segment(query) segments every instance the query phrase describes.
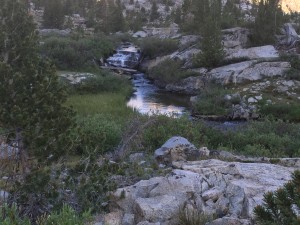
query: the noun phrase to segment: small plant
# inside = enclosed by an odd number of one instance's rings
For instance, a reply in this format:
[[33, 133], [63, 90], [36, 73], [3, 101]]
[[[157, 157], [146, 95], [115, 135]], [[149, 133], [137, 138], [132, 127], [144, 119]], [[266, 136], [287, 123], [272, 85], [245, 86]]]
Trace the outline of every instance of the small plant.
[[300, 211], [300, 171], [295, 171], [292, 176], [292, 181], [284, 185], [284, 187], [277, 190], [278, 191], [266, 193], [264, 196], [264, 205], [258, 205], [254, 210], [255, 216], [257, 221], [259, 225], [298, 225], [300, 222], [299, 209]]
[[202, 212], [197, 211], [196, 209], [180, 208], [178, 213], [177, 216], [178, 217], [176, 225], [204, 225], [207, 223], [212, 221], [213, 220], [213, 216], [211, 215], [206, 215]]
[[73, 209], [70, 206], [64, 205], [62, 209], [58, 212], [54, 212], [51, 214], [50, 215], [41, 217], [38, 221], [37, 224], [42, 225], [51, 225], [55, 224], [66, 225], [84, 225], [88, 221], [91, 219], [90, 211], [85, 212], [81, 215], [79, 214]]
[[282, 104], [276, 103], [278, 104], [270, 105], [265, 105], [261, 106], [260, 111], [261, 114], [265, 116], [269, 116], [271, 115], [277, 119], [280, 119], [286, 121], [295, 122], [299, 122], [300, 120], [300, 106], [297, 104], [292, 104], [288, 105], [286, 104]]
[[99, 154], [102, 154], [108, 151], [112, 151], [119, 143], [121, 139], [121, 126], [115, 122], [111, 117], [99, 114], [94, 115], [86, 117], [79, 121], [79, 125], [82, 130], [82, 137], [83, 145], [86, 150], [84, 150], [83, 154], [89, 154], [85, 151], [95, 151]]
[[[198, 101], [196, 103], [193, 107], [193, 111], [195, 114], [208, 115], [226, 115], [228, 109], [231, 105], [231, 102], [225, 100], [224, 96], [229, 93], [229, 91], [220, 86], [219, 86], [215, 84], [209, 84], [200, 94], [198, 97]], [[237, 96], [236, 98], [232, 99], [233, 102], [238, 102], [240, 101]]]
[[178, 60], [177, 61], [170, 59], [166, 59], [160, 63], [156, 66], [150, 69], [148, 73], [150, 78], [157, 80], [165, 84], [173, 83], [180, 80], [190, 76], [196, 75], [192, 72], [182, 69], [183, 63], [182, 61]]
[[27, 218], [22, 219], [19, 215], [18, 210], [17, 212], [17, 207], [16, 205], [12, 205], [11, 207], [6, 204], [4, 204], [4, 205], [0, 207], [0, 224], [3, 225], [31, 225], [30, 220]]

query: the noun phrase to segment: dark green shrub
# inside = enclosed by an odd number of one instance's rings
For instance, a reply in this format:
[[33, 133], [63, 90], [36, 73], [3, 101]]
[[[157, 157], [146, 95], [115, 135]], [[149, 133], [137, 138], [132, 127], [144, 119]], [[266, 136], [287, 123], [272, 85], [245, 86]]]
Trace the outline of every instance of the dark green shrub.
[[155, 121], [151, 125], [144, 129], [141, 139], [142, 141], [142, 145], [147, 150], [151, 152], [158, 148], [163, 144], [170, 138], [174, 136], [181, 136], [187, 138], [189, 141], [197, 146], [211, 146], [211, 140], [216, 140], [220, 139], [221, 132], [205, 126], [202, 122], [193, 122], [186, 117], [176, 118], [178, 119], [171, 118], [163, 115], [159, 115], [154, 118]]
[[124, 93], [125, 96], [129, 96], [132, 92], [133, 90], [131, 84], [129, 80], [123, 77], [117, 76], [112, 74], [106, 73], [100, 71], [100, 72], [93, 77], [90, 77], [78, 84], [74, 85], [68, 85], [70, 93], [88, 94], [89, 93], [95, 94], [100, 93], [106, 92], [117, 93]]
[[178, 60], [179, 61], [177, 61], [170, 59], [166, 59], [148, 71], [148, 76], [153, 79], [157, 80], [164, 84], [173, 83], [190, 76], [194, 76], [196, 74], [194, 73], [181, 68], [183, 66], [183, 62]]
[[280, 121], [265, 120], [261, 122], [257, 121], [249, 122], [247, 126], [236, 132], [229, 132], [225, 134], [218, 140], [216, 142], [223, 146], [233, 150], [241, 154], [245, 154], [253, 156], [281, 157], [295, 157], [299, 156], [300, 152], [300, 131], [300, 126], [296, 124], [291, 124]]
[[51, 37], [44, 40], [44, 42], [41, 46], [41, 53], [46, 56], [50, 58], [54, 63], [58, 69], [63, 70], [72, 70], [70, 71], [88, 69], [94, 67], [95, 65], [94, 59], [99, 59], [102, 57], [106, 57], [113, 52], [114, 47], [111, 41], [104, 37], [83, 38], [83, 39], [76, 40], [69, 38], [55, 37]]
[[97, 114], [89, 117], [81, 118], [78, 122], [81, 129], [82, 135], [82, 140], [83, 154], [91, 154], [91, 152], [94, 154], [102, 154], [108, 151], [111, 151], [115, 149], [119, 143], [121, 139], [122, 130], [121, 129], [121, 125], [119, 124], [108, 115]]
[[54, 212], [47, 216], [42, 217], [38, 220], [38, 224], [41, 225], [51, 225], [55, 224], [68, 225], [85, 225], [87, 221], [91, 219], [90, 212], [84, 212], [82, 215], [77, 212], [69, 206], [65, 204], [59, 212]]
[[284, 185], [284, 187], [277, 190], [273, 193], [273, 192], [266, 193], [264, 196], [264, 205], [258, 205], [254, 210], [255, 218], [259, 225], [298, 225], [300, 220], [299, 219], [299, 215], [297, 215], [297, 211], [299, 210], [300, 206], [300, 171], [295, 171], [292, 176], [292, 181]]
[[[231, 102], [225, 100], [225, 95], [230, 93], [229, 92], [229, 91], [220, 86], [214, 84], [210, 84], [202, 91], [198, 97], [198, 101], [194, 104], [193, 109], [193, 113], [197, 114], [206, 115], [226, 115], [228, 110], [231, 105]], [[235, 98], [234, 101], [238, 101]]]
[[27, 218], [21, 218], [17, 210], [17, 206], [16, 205], [12, 205], [10, 208], [7, 204], [3, 204], [5, 205], [0, 206], [0, 224], [3, 225], [31, 225], [30, 220]]
[[179, 210], [176, 216], [178, 217], [177, 222], [176, 220], [176, 225], [204, 225], [212, 221], [214, 217], [210, 215], [207, 215], [202, 212], [202, 213], [195, 210], [193, 210], [185, 208], [186, 209], [179, 209]]
[[276, 118], [276, 119], [280, 119], [286, 121], [296, 122], [300, 122], [300, 105], [294, 104], [289, 104], [291, 105], [286, 104], [282, 104], [276, 103], [278, 104], [273, 104], [265, 105], [261, 106], [260, 111], [261, 114], [265, 116], [272, 116]]
[[300, 81], [300, 70], [292, 68], [286, 72], [285, 75], [287, 79], [292, 80], [296, 80]]
[[[69, 206], [66, 205], [65, 204], [59, 212], [53, 212], [49, 215], [44, 215], [37, 219], [34, 224], [45, 225], [51, 225], [55, 224], [66, 225], [82, 225], [86, 224], [87, 221], [91, 219], [90, 214], [89, 212], [86, 212], [81, 215], [82, 214], [79, 214]], [[5, 204], [5, 205], [1, 206], [0, 209], [0, 224], [3, 225], [30, 225], [32, 224], [28, 218], [21, 218], [19, 215], [16, 205], [9, 206]]]
[[99, 161], [99, 157], [98, 157], [92, 153], [84, 158], [78, 163], [74, 166], [68, 169], [69, 173], [65, 181], [66, 186], [74, 193], [75, 193], [77, 206], [80, 212], [90, 209], [92, 213], [98, 213], [100, 209], [103, 209], [102, 203], [106, 202], [108, 199], [107, 193], [116, 189], [116, 184], [111, 180], [112, 175], [121, 174], [123, 168], [120, 167], [119, 164], [113, 164], [106, 161]]
[[151, 38], [143, 38], [140, 42], [141, 49], [145, 57], [154, 58], [160, 56], [166, 55], [175, 51], [178, 49], [178, 43], [176, 40], [168, 39], [162, 39], [150, 37]]

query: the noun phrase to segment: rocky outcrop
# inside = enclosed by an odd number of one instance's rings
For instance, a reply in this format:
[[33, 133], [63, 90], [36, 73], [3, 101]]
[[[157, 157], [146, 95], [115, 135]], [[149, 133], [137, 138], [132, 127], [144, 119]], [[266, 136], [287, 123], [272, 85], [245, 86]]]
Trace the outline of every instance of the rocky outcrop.
[[223, 45], [225, 49], [241, 49], [246, 47], [249, 40], [249, 36], [250, 32], [248, 29], [239, 27], [234, 27], [236, 28], [225, 29], [227, 30], [222, 30], [222, 34], [223, 38], [222, 39]]
[[231, 109], [231, 112], [229, 113], [228, 118], [232, 120], [250, 120], [257, 119], [259, 118], [259, 114], [255, 105], [248, 105], [244, 103], [241, 104], [233, 105]]
[[180, 60], [184, 62], [184, 68], [191, 68], [193, 65], [193, 60], [195, 56], [201, 52], [202, 51], [194, 46], [192, 46], [188, 48], [181, 51], [176, 51], [175, 53], [171, 54], [170, 58], [176, 60]]
[[175, 83], [167, 84], [165, 88], [167, 91], [181, 93], [185, 94], [194, 95], [198, 94], [204, 88], [205, 84], [204, 80], [202, 76], [198, 76], [196, 77], [189, 77], [179, 81]]
[[[263, 203], [263, 197], [264, 193], [277, 190], [290, 180], [292, 172], [300, 168], [300, 158], [290, 159], [291, 158], [271, 159], [263, 157], [259, 158], [249, 158], [242, 156], [238, 156], [228, 152], [224, 151], [209, 150], [205, 147], [198, 149], [186, 139], [182, 137], [173, 137], [166, 142], [163, 146], [155, 151], [155, 156], [159, 163], [167, 163], [170, 167], [164, 170], [169, 172], [163, 176], [154, 177], [148, 180], [141, 180], [133, 185], [120, 188], [111, 194], [110, 207], [110, 212], [103, 217], [103, 224], [129, 225], [170, 225], [177, 224], [178, 214], [184, 210], [191, 213], [210, 215], [215, 215], [214, 220], [205, 224], [208, 225], [254, 225], [253, 218], [253, 210], [255, 206]], [[196, 153], [201, 155], [202, 160], [193, 157], [189, 162], [187, 153]], [[207, 158], [209, 157], [218, 157], [228, 161], [222, 161], [218, 159]], [[273, 164], [276, 160], [277, 165]]]
[[227, 53], [226, 57], [227, 59], [238, 58], [259, 59], [270, 59], [279, 58], [279, 54], [277, 50], [272, 45], [268, 45], [266, 46], [254, 47], [246, 49], [237, 49], [239, 50], [231, 49], [227, 50], [226, 55]]
[[257, 81], [267, 77], [272, 78], [278, 76], [283, 76], [285, 72], [289, 70], [291, 66], [289, 62], [260, 62], [253, 60], [247, 61], [216, 68], [212, 70], [207, 73], [210, 78], [224, 84], [231, 83], [240, 83], [252, 81]]
[[284, 36], [281, 38], [280, 43], [280, 44], [285, 46], [289, 48], [293, 48], [294, 47], [298, 44], [300, 44], [300, 37], [295, 30], [291, 23], [286, 23], [288, 24], [284, 24], [283, 31], [284, 29]]
[[134, 185], [119, 189], [112, 195], [116, 200], [117, 208], [127, 214], [134, 215], [135, 224], [147, 224], [151, 223], [164, 224], [171, 224], [175, 221], [180, 209], [196, 210], [208, 214], [216, 214], [219, 218], [208, 224], [212, 225], [219, 224], [225, 225], [234, 224], [251, 224], [251, 218], [253, 218], [253, 210], [256, 205], [262, 203], [263, 194], [268, 191], [274, 191], [290, 180], [291, 174], [294, 169], [271, 164], [259, 163], [226, 162], [213, 159], [191, 162], [173, 162], [174, 169], [166, 177], [155, 177], [148, 180], [140, 181]]
[[73, 85], [76, 85], [81, 83], [85, 80], [92, 77], [95, 77], [95, 75], [90, 73], [82, 73], [70, 72], [68, 73], [63, 73], [59, 74], [60, 77], [64, 79], [69, 83]]
[[190, 159], [194, 158], [199, 158], [200, 154], [200, 153], [197, 148], [186, 139], [182, 137], [172, 137], [172, 138], [168, 140], [165, 144], [155, 151], [155, 158], [158, 162], [158, 163], [170, 165], [173, 161], [177, 161]]

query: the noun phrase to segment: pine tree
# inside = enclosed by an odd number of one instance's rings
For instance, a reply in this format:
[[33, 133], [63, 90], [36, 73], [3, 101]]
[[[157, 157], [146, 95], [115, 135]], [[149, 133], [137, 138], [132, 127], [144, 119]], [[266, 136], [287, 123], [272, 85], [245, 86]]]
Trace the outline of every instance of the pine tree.
[[195, 60], [195, 64], [199, 66], [209, 67], [213, 67], [217, 66], [223, 60], [224, 56], [224, 52], [222, 44], [222, 36], [220, 27], [221, 13], [221, 0], [201, 0], [199, 7], [204, 14], [201, 21], [200, 19], [198, 23], [199, 25], [199, 29], [203, 38], [201, 44], [201, 53], [197, 56]]
[[44, 14], [43, 18], [44, 20], [43, 24], [45, 28], [55, 28], [59, 29], [62, 28], [64, 21], [64, 8], [62, 3], [61, 0], [52, 0], [50, 1], [46, 1], [45, 5]]
[[64, 3], [64, 7], [63, 5], [64, 9], [64, 15], [72, 15], [73, 13], [73, 11], [72, 0], [66, 0]]
[[222, 11], [222, 15], [221, 26], [223, 29], [227, 29], [227, 28], [239, 26], [238, 25], [241, 19], [241, 13], [240, 9], [236, 6], [235, 0], [228, 0], [225, 5]]
[[264, 194], [264, 204], [257, 206], [254, 210], [255, 216], [257, 221], [259, 225], [300, 225], [300, 218], [298, 213], [295, 212], [300, 209], [300, 171], [295, 171], [292, 176], [292, 181], [284, 185], [284, 187], [279, 189], [273, 193], [271, 192]]
[[150, 21], [152, 22], [159, 18], [160, 15], [159, 15], [157, 3], [156, 1], [153, 1], [150, 14]]
[[51, 156], [55, 158], [65, 153], [68, 148], [69, 142], [68, 136], [72, 122], [72, 112], [67, 108], [63, 106], [65, 95], [61, 87], [54, 67], [46, 60], [40, 57], [38, 53], [38, 36], [32, 19], [28, 14], [23, 4], [18, 0], [0, 0], [0, 17], [2, 21], [0, 24], [0, 85], [0, 124], [12, 132], [19, 143], [20, 150], [26, 155], [30, 155], [42, 161], [46, 161], [47, 157]]
[[258, 45], [274, 44], [276, 40], [275, 35], [280, 27], [281, 27], [284, 21], [284, 15], [280, 5], [280, 0], [260, 0], [260, 1], [257, 8], [257, 14], [255, 20], [253, 32], [252, 39], [253, 44]]
[[100, 31], [106, 33], [110, 32], [109, 31], [109, 6], [107, 1], [106, 0], [102, 0], [97, 2], [95, 12], [95, 17], [97, 21], [96, 30], [96, 31]]
[[124, 21], [122, 6], [120, 0], [116, 0], [116, 3], [109, 3], [109, 17], [110, 31], [112, 32], [123, 31], [125, 28], [125, 19]]

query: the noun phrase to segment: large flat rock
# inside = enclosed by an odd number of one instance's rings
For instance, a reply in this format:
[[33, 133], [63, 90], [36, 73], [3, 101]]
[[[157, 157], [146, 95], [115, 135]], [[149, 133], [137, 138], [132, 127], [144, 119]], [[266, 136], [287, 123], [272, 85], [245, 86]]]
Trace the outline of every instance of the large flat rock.
[[151, 223], [158, 223], [169, 224], [169, 221], [173, 220], [181, 207], [188, 207], [206, 213], [216, 213], [223, 217], [210, 224], [219, 224], [228, 225], [235, 221], [235, 224], [251, 224], [250, 222], [253, 217], [253, 210], [255, 206], [262, 203], [264, 193], [275, 190], [281, 187], [291, 179], [291, 174], [295, 168], [263, 163], [253, 163], [227, 162], [213, 159], [207, 160], [188, 162], [173, 162], [173, 171], [164, 177], [155, 177], [148, 180], [138, 182], [134, 185], [118, 189], [113, 195], [119, 209], [123, 209], [124, 213], [134, 214], [136, 223], [143, 221], [147, 221]]
[[279, 58], [279, 52], [271, 45], [265, 45], [267, 46], [252, 47], [252, 48], [233, 50], [229, 50], [228, 49], [226, 58], [230, 59], [233, 58], [239, 58], [258, 59], [268, 59]]

